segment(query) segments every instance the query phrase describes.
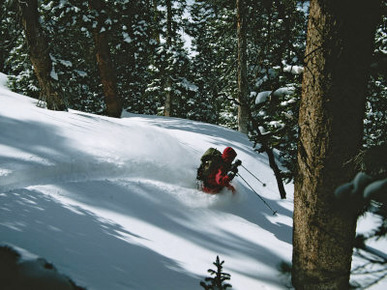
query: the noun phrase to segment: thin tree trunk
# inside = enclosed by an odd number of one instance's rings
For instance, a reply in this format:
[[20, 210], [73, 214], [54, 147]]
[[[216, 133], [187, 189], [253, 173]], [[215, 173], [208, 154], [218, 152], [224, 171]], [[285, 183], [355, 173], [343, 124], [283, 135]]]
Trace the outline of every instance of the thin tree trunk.
[[158, 29], [159, 24], [158, 7], [158, 1], [156, 0], [152, 0], [153, 21], [153, 25], [152, 30], [153, 39], [159, 44], [160, 44], [160, 35]]
[[103, 88], [107, 116], [119, 118], [121, 117], [122, 109], [122, 104], [117, 92], [117, 86], [116, 77], [112, 61], [109, 47], [107, 30], [103, 28], [106, 18], [103, 11], [106, 5], [103, 0], [89, 0], [89, 8], [97, 11], [97, 25], [93, 32], [96, 52], [96, 58], [99, 70], [101, 81]]
[[286, 199], [286, 193], [283, 182], [282, 178], [281, 171], [276, 163], [274, 154], [272, 149], [266, 146], [264, 146], [265, 148], [265, 152], [267, 153], [269, 161], [269, 164], [273, 171], [276, 178], [277, 184], [279, 191], [281, 199]]
[[237, 14], [237, 26], [238, 48], [238, 70], [237, 74], [238, 80], [238, 94], [237, 96], [239, 105], [238, 108], [238, 130], [243, 133], [248, 134], [249, 110], [247, 98], [248, 91], [247, 70], [246, 42], [246, 16], [247, 10], [246, 4], [244, 0], [236, 0]]
[[269, 163], [269, 164], [273, 171], [276, 178], [277, 184], [279, 191], [281, 199], [286, 199], [286, 193], [283, 182], [281, 171], [278, 166], [276, 162], [274, 154], [273, 149], [268, 146], [266, 139], [259, 130], [259, 125], [253, 121], [253, 128], [257, 128], [258, 140], [261, 145], [261, 149], [258, 151], [262, 152], [264, 151], [268, 155]]
[[29, 49], [29, 54], [32, 65], [33, 65], [35, 74], [38, 80], [41, 91], [40, 94], [41, 99], [47, 103], [47, 108], [51, 110], [66, 110], [66, 107], [63, 101], [59, 96], [58, 92], [53, 88], [51, 75], [52, 69], [52, 64], [49, 52], [49, 46], [46, 38], [41, 28], [39, 21], [38, 7], [37, 0], [25, 0], [23, 1], [18, 1], [19, 9], [21, 14], [22, 24], [25, 34], [26, 41]]
[[333, 206], [335, 189], [352, 178], [354, 165], [350, 162], [360, 149], [363, 131], [362, 123], [365, 105], [365, 96], [367, 81], [367, 70], [370, 59], [380, 1], [347, 0], [343, 1], [327, 0], [311, 0], [308, 28], [305, 69], [303, 79], [303, 87], [299, 118], [300, 133], [298, 155], [298, 174], [295, 181], [293, 241], [293, 259], [292, 278], [293, 286], [297, 289], [348, 289], [353, 245], [356, 227], [356, 216]]
[[[172, 115], [172, 108], [173, 101], [172, 88], [172, 80], [170, 75], [170, 69], [167, 69], [166, 78], [166, 82], [165, 86], [166, 88], [166, 98], [165, 102], [164, 115], [168, 117]], [[167, 47], [168, 51], [171, 47], [172, 45], [172, 5], [171, 0], [167, 0], [166, 2], [167, 10], [167, 41], [166, 39], [167, 45]], [[169, 51], [168, 54], [169, 56]]]

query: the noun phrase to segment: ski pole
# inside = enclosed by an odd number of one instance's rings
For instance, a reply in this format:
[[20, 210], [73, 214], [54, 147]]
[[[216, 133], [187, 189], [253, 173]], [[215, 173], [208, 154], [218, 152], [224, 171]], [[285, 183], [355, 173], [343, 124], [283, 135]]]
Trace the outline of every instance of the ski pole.
[[238, 173], [237, 175], [246, 183], [249, 187], [263, 202], [272, 212], [274, 216], [275, 215], [277, 214], [277, 211], [274, 211], [271, 207], [262, 197], [262, 196], [258, 194], [248, 182]]
[[244, 166], [241, 164], [242, 167], [249, 173], [257, 180], [261, 183], [263, 187], [266, 187], [266, 184], [263, 182], [257, 177], [249, 170]]

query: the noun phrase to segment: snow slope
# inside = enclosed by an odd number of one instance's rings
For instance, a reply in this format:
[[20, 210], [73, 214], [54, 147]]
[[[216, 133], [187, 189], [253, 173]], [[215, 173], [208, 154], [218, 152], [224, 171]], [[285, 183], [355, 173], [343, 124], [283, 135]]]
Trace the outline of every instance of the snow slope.
[[[224, 271], [231, 274], [232, 289], [284, 289], [287, 282], [276, 270], [280, 262], [291, 262], [292, 207], [292, 186], [287, 187], [288, 199], [280, 201], [275, 179], [265, 156], [255, 153], [249, 140], [240, 133], [209, 124], [178, 119], [128, 114], [119, 120], [71, 110], [67, 112], [55, 112], [35, 107], [36, 100], [16, 94], [5, 88], [5, 75], [0, 75], [0, 244], [6, 244], [45, 258], [56, 266], [59, 271], [69, 276], [79, 285], [92, 289], [200, 289], [199, 282], [208, 276], [207, 269], [212, 268], [217, 255], [225, 261]], [[238, 177], [234, 182], [238, 192], [235, 196], [226, 190], [217, 195], [208, 195], [195, 189], [195, 175], [201, 154], [210, 146], [223, 150], [227, 146], [233, 146], [244, 165], [266, 183], [265, 188], [241, 168], [240, 173], [278, 213], [275, 217], [258, 197]]]

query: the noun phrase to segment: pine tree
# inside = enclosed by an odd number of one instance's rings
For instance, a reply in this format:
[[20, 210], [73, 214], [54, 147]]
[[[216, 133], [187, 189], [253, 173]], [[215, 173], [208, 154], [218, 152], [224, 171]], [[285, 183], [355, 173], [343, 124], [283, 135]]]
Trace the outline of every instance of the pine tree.
[[0, 70], [4, 73], [8, 74], [11, 68], [8, 61], [10, 50], [15, 46], [15, 41], [21, 38], [20, 36], [22, 29], [20, 23], [20, 21], [16, 21], [17, 15], [16, 3], [7, 1], [3, 1], [0, 5], [0, 40], [1, 38], [0, 47]]
[[[192, 1], [189, 7], [191, 20], [184, 19], [185, 1], [171, 0], [173, 17], [171, 24], [172, 44], [167, 48], [166, 4], [164, 0], [147, 0], [131, 1], [119, 0], [110, 2], [106, 9], [110, 40], [110, 52], [117, 79], [117, 90], [121, 96], [124, 109], [134, 113], [155, 114], [162, 112], [165, 105], [166, 91], [170, 91], [173, 98], [171, 115], [223, 125], [237, 130], [238, 91], [237, 76], [237, 21], [235, 0]], [[266, 142], [269, 148], [278, 152], [280, 161], [288, 170], [280, 174], [289, 181], [294, 177], [295, 169], [298, 109], [301, 90], [302, 66], [305, 43], [305, 10], [300, 1], [293, 0], [263, 1], [244, 0], [246, 24], [247, 103], [251, 114], [247, 131], [259, 152], [261, 142]], [[103, 91], [95, 58], [95, 50], [93, 40], [93, 29], [96, 19], [88, 7], [88, 1], [64, 0], [42, 0], [38, 6], [41, 28], [50, 44], [50, 56], [54, 89], [63, 97], [70, 108], [101, 114], [107, 113], [103, 100]], [[16, 21], [14, 5], [17, 1], [1, 1], [0, 62], [3, 71], [9, 75], [9, 85], [15, 91], [38, 98], [39, 94], [39, 83], [33, 71], [20, 25]], [[385, 19], [377, 32], [375, 58], [371, 69], [372, 79], [369, 83], [365, 127], [364, 147], [370, 147], [386, 142], [384, 131], [386, 116], [386, 82], [384, 70], [385, 30]], [[192, 53], [188, 55], [181, 35], [183, 30], [192, 37]], [[166, 85], [167, 74], [172, 81], [171, 85]], [[261, 98], [266, 92], [270, 92], [266, 101]]]
[[[20, 15], [16, 1], [2, 1], [0, 5], [0, 40], [0, 71], [8, 75], [8, 85], [11, 89], [35, 98], [39, 98], [39, 89], [37, 80], [34, 74], [32, 65], [29, 59], [27, 45], [24, 39], [23, 30], [20, 19]], [[23, 89], [17, 90], [17, 82], [25, 83]]]
[[[245, 8], [243, 12], [246, 49], [245, 62], [247, 69], [243, 87], [244, 91], [246, 111], [250, 111], [248, 123], [248, 131], [252, 141], [258, 145], [264, 142], [270, 150], [279, 149], [281, 160], [290, 169], [283, 176], [291, 180], [294, 174], [294, 167], [297, 133], [297, 114], [300, 94], [302, 71], [302, 62], [305, 43], [305, 33], [306, 17], [303, 7], [296, 1], [243, 1]], [[213, 122], [237, 129], [238, 88], [237, 81], [237, 18], [235, 14], [235, 1], [199, 1], [194, 3], [191, 9], [192, 20], [188, 26], [188, 32], [193, 38], [193, 43], [196, 56], [193, 60], [199, 92], [212, 113], [212, 118], [216, 117]], [[275, 97], [272, 93], [266, 102], [258, 101], [257, 96], [266, 91], [271, 92], [277, 91]], [[257, 132], [260, 127], [263, 132]], [[201, 112], [206, 112], [205, 107]], [[265, 140], [259, 135], [264, 135]]]
[[[375, 40], [375, 47], [370, 72], [371, 76], [368, 85], [368, 90], [366, 106], [366, 115], [364, 121], [365, 132], [364, 133], [364, 148], [370, 149], [376, 146], [380, 146], [387, 143], [387, 136], [385, 133], [385, 129], [387, 126], [387, 75], [385, 69], [387, 62], [385, 55], [385, 51], [387, 50], [387, 36], [385, 32], [387, 27], [387, 16], [383, 15], [381, 22], [376, 31]], [[387, 9], [387, 2], [384, 2], [384, 9]]]
[[[65, 100], [68, 107], [89, 112], [100, 113], [103, 109], [103, 104], [101, 99], [95, 97], [102, 94], [99, 88], [98, 72], [93, 51], [93, 43], [91, 35], [87, 33], [85, 26], [88, 18], [82, 11], [88, 11], [87, 2], [82, 2], [69, 0], [65, 1], [53, 1], [45, 0], [40, 2], [38, 9], [41, 20], [41, 27], [45, 34], [50, 45], [50, 57], [52, 64], [51, 76], [56, 79], [54, 83], [56, 89]], [[8, 58], [10, 87], [14, 90], [32, 97], [37, 97], [36, 92], [38, 88], [37, 80], [30, 71], [31, 64], [24, 56], [27, 52], [26, 47], [18, 44], [22, 41], [20, 37], [13, 40], [14, 46], [9, 52]]]
[[95, 56], [95, 49], [91, 25], [93, 21], [93, 17], [90, 13], [87, 1], [77, 1], [73, 0], [57, 1], [44, 0], [40, 6], [40, 12], [42, 16], [42, 24], [49, 37], [50, 43], [52, 43], [52, 51], [51, 56], [53, 63], [53, 70], [56, 76], [59, 88], [65, 97], [69, 107], [75, 109], [83, 111], [102, 114], [105, 110], [103, 95], [98, 69]]
[[236, 7], [237, 27], [238, 49], [238, 68], [237, 72], [238, 86], [237, 94], [238, 104], [238, 130], [246, 135], [248, 132], [248, 127], [250, 116], [250, 107], [247, 100], [248, 98], [248, 89], [247, 66], [247, 23], [247, 15], [248, 9], [247, 4], [245, 0], [236, 0]]
[[257, 147], [258, 152], [262, 150], [265, 145], [272, 150], [278, 150], [279, 154], [278, 159], [287, 170], [286, 172], [281, 172], [281, 177], [288, 181], [293, 179], [295, 172], [294, 168], [297, 144], [299, 99], [301, 94], [302, 62], [305, 45], [305, 33], [306, 17], [303, 7], [296, 1], [260, 1], [251, 3], [252, 15], [259, 10], [262, 16], [251, 19], [250, 26], [256, 30], [249, 30], [250, 48], [257, 53], [250, 53], [249, 63], [251, 63], [249, 72], [250, 86], [250, 103], [252, 128], [250, 126], [250, 138], [256, 145], [263, 144]]
[[235, 101], [237, 89], [236, 69], [237, 59], [236, 23], [235, 10], [235, 0], [221, 1], [217, 0], [215, 1], [195, 1], [190, 8], [191, 19], [186, 27], [187, 33], [192, 37], [193, 61], [193, 70], [195, 82], [198, 88], [199, 97], [198, 108], [202, 115], [201, 120], [208, 122], [220, 124], [236, 129], [236, 120], [237, 106]]
[[191, 80], [191, 63], [180, 32], [179, 31], [183, 25], [182, 16], [186, 8], [185, 1], [177, 0], [173, 1], [158, 1], [158, 10], [165, 11], [165, 18], [159, 17], [160, 36], [161, 42], [157, 45], [156, 53], [149, 71], [151, 75], [152, 80], [148, 85], [146, 92], [147, 98], [156, 98], [156, 101], [161, 105], [158, 109], [159, 113], [167, 116], [184, 117], [193, 117], [195, 114], [190, 114], [190, 110], [195, 107], [195, 96], [197, 88]]
[[157, 114], [157, 108], [161, 106], [153, 95], [147, 95], [146, 92], [148, 85], [153, 79], [151, 69], [158, 42], [155, 39], [157, 28], [154, 17], [153, 0], [143, 0], [139, 1], [114, 1], [111, 6], [112, 28], [112, 56], [117, 75], [118, 89], [122, 97], [124, 109], [130, 112], [144, 114]]
[[207, 277], [206, 276], [205, 281], [201, 281], [200, 284], [205, 290], [221, 290], [229, 288], [232, 288], [231, 284], [224, 282], [230, 280], [231, 276], [230, 274], [223, 272], [223, 267], [224, 261], [220, 262], [219, 257], [217, 255], [216, 260], [213, 264], [216, 266], [216, 270], [210, 269], [208, 271], [212, 277]]
[[[41, 19], [41, 24], [50, 44], [50, 55], [53, 67], [53, 75], [56, 79], [56, 87], [64, 96], [70, 108], [101, 114], [105, 112], [106, 108], [102, 97], [103, 93], [96, 61], [93, 37], [93, 28], [96, 24], [95, 15], [91, 14], [88, 5], [88, 1], [62, 0], [42, 0], [38, 8]], [[114, 1], [106, 7], [106, 12], [110, 17], [106, 26], [110, 29], [111, 55], [113, 63], [117, 73], [117, 88], [124, 97], [123, 103], [124, 107], [136, 113], [154, 113], [152, 101], [148, 102], [143, 96], [150, 76], [147, 70], [154, 47], [151, 38], [149, 19], [151, 15], [150, 8], [147, 4], [148, 0], [141, 1]], [[31, 96], [36, 95], [37, 81], [29, 70], [30, 64], [23, 57], [26, 53], [26, 47], [19, 45], [19, 38], [11, 38], [13, 46], [8, 51], [6, 62], [9, 67], [11, 85], [13, 89]], [[2, 4], [2, 9], [9, 18], [5, 19], [12, 19], [12, 10]], [[12, 31], [11, 25], [7, 23], [7, 30]]]

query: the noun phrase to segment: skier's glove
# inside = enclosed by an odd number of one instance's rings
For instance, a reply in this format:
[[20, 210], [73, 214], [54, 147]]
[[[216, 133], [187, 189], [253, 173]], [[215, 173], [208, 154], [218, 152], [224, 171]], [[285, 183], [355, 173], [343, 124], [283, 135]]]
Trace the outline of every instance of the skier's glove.
[[231, 172], [234, 172], [234, 176], [237, 172], [238, 174], [238, 165], [239, 167], [242, 163], [238, 158], [232, 165], [230, 169]]
[[234, 162], [234, 166], [237, 167], [241, 165], [242, 163], [242, 161], [238, 159]]
[[228, 180], [230, 181], [234, 178], [238, 171], [236, 168], [236, 171], [229, 171], [227, 174], [228, 178], [229, 176]]

